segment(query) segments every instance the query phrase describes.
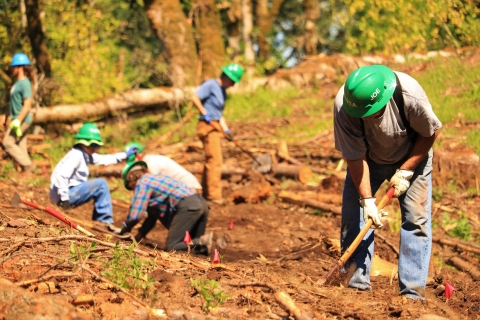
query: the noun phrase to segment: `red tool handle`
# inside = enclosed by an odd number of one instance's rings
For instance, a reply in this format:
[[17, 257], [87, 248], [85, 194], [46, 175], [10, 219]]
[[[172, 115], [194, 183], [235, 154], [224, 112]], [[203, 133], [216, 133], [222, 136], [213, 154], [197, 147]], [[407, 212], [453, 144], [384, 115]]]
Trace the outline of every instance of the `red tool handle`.
[[77, 225], [78, 226], [76, 222], [68, 220], [67, 218], [57, 211], [51, 207], [49, 207], [47, 206], [44, 210], [48, 213], [60, 220], [68, 225], [69, 225], [75, 229], [77, 229]]

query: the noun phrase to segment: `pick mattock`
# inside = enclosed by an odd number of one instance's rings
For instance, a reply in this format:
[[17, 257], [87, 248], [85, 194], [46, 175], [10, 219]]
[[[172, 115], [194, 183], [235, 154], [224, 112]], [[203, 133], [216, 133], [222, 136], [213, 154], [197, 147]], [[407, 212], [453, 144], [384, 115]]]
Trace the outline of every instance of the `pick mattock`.
[[[266, 173], [270, 171], [271, 169], [271, 157], [269, 156], [255, 157], [250, 151], [246, 149], [241, 145], [234, 138], [232, 141], [236, 146], [238, 148], [244, 153], [248, 155], [257, 165], [254, 165], [254, 171], [256, 171], [262, 173]], [[216, 122], [211, 121], [210, 124], [214, 129], [222, 134], [228, 139], [227, 135], [225, 133], [217, 122]]]
[[75, 222], [68, 219], [62, 214], [54, 209], [50, 207], [44, 207], [32, 202], [25, 200], [23, 200], [19, 194], [16, 192], [11, 202], [11, 207], [22, 207], [22, 204], [41, 210], [46, 212], [68, 225], [75, 229], [80, 231], [88, 236], [95, 237], [95, 235], [82, 227]]
[[[357, 236], [341, 257], [325, 276], [317, 281], [317, 285], [324, 285], [336, 272], [340, 270], [351, 256], [357, 248], [370, 228], [372, 227], [373, 221], [372, 219], [368, 219], [363, 228], [362, 228]], [[385, 195], [381, 200], [377, 206], [379, 211], [385, 207], [388, 202], [393, 196], [395, 190], [393, 186], [389, 188], [389, 189]]]

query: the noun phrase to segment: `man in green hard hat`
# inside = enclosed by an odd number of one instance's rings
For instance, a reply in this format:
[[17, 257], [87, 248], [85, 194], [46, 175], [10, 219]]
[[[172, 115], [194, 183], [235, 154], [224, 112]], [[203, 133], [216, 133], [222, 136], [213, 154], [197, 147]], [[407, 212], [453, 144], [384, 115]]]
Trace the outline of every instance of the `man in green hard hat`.
[[[227, 98], [226, 89], [239, 82], [243, 75], [244, 69], [236, 63], [233, 63], [222, 67], [222, 73], [219, 78], [207, 80], [193, 93], [190, 99], [200, 113], [199, 122], [197, 128], [197, 134], [203, 144], [206, 158], [206, 162], [203, 170], [202, 183], [203, 195], [207, 200], [218, 203], [223, 203], [221, 180], [221, 173], [223, 161], [221, 146], [221, 138], [225, 135], [232, 141], [233, 136], [223, 116], [223, 112]], [[220, 128], [224, 132], [219, 132], [216, 128]]]
[[[425, 299], [425, 290], [428, 273], [432, 241], [431, 232], [432, 159], [433, 155], [432, 146], [442, 125], [435, 114], [424, 90], [417, 81], [405, 73], [395, 72], [383, 65], [373, 65], [359, 68], [350, 74], [344, 86], [339, 90], [334, 103], [334, 133], [336, 150], [340, 150], [348, 165], [343, 194], [341, 237], [341, 245], [343, 252], [348, 248], [368, 219], [372, 219], [374, 228], [382, 228], [381, 214], [375, 204], [375, 194], [385, 180], [396, 189], [394, 196], [398, 198], [400, 204], [402, 217], [400, 250], [398, 268], [400, 294], [412, 299]], [[349, 286], [363, 290], [371, 290], [370, 273], [374, 252], [374, 230], [370, 229], [342, 271], [353, 276], [349, 279]]]
[[116, 164], [128, 158], [136, 153], [136, 148], [132, 148], [127, 152], [120, 152], [115, 154], [103, 155], [97, 153], [99, 149], [103, 144], [99, 129], [94, 123], [85, 123], [74, 137], [74, 146], [60, 161], [56, 166], [51, 176], [50, 193], [50, 201], [63, 209], [67, 209], [81, 205], [93, 199], [94, 201], [94, 207], [92, 219], [106, 226], [109, 231], [116, 230], [113, 226], [113, 211], [109, 187], [107, 182], [104, 178], [99, 178], [88, 180], [89, 174], [89, 164], [100, 165], [109, 165]]

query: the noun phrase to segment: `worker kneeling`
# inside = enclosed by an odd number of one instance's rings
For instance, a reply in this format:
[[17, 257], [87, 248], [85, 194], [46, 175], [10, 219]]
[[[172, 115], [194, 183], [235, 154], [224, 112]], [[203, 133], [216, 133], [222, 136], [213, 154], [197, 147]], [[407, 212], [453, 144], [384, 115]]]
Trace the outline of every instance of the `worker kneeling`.
[[188, 250], [188, 246], [183, 241], [186, 231], [190, 233], [194, 249], [193, 253], [210, 254], [212, 247], [213, 233], [204, 235], [209, 214], [209, 209], [206, 201], [192, 189], [183, 183], [165, 175], [155, 174], [149, 174], [147, 164], [143, 161], [129, 162], [124, 168], [122, 172], [125, 187], [129, 190], [134, 190], [135, 194], [126, 220], [123, 224], [119, 234], [130, 232], [133, 227], [148, 214], [144, 222], [135, 238], [137, 242], [144, 238], [154, 227], [158, 219], [169, 230], [166, 243], [166, 250]]

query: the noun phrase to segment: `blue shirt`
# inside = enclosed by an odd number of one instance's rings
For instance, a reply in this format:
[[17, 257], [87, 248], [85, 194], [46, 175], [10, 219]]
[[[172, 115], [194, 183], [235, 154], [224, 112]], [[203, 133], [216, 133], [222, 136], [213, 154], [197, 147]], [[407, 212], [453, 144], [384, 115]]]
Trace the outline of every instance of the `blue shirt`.
[[196, 194], [196, 192], [183, 183], [165, 175], [155, 174], [144, 174], [137, 183], [135, 189], [135, 194], [131, 204], [130, 210], [126, 220], [126, 223], [143, 219], [148, 208], [154, 208], [160, 212], [160, 216], [163, 217], [174, 213], [177, 205], [180, 200], [186, 197]]
[[[226, 97], [226, 89], [222, 88], [216, 79], [211, 79], [204, 82], [195, 92], [200, 99], [207, 113], [212, 120], [218, 120], [222, 117], [222, 113], [225, 105]], [[201, 115], [200, 119], [204, 118]]]

